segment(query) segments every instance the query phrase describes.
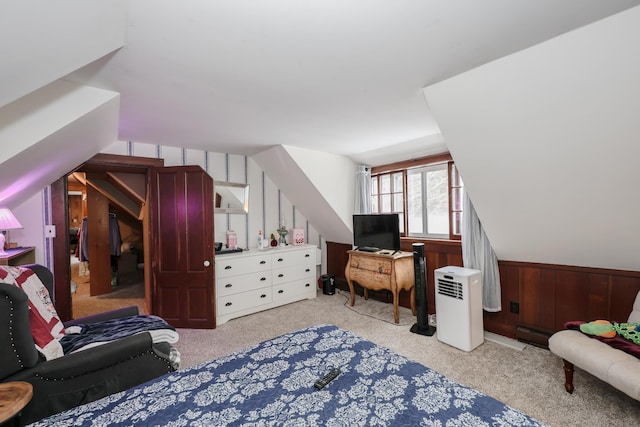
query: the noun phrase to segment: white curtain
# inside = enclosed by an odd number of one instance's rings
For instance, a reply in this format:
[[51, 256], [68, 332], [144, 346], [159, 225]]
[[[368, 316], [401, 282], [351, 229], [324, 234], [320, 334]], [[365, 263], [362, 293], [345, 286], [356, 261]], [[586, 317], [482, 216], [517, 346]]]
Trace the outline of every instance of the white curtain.
[[463, 262], [465, 267], [482, 271], [483, 301], [483, 310], [490, 312], [498, 312], [502, 310], [501, 305], [501, 295], [500, 278], [496, 256], [478, 218], [467, 192], [464, 193], [463, 216], [461, 229], [462, 239], [462, 248]]
[[371, 167], [364, 165], [359, 165], [356, 175], [355, 188], [355, 201], [354, 212], [357, 214], [367, 214], [371, 213]]

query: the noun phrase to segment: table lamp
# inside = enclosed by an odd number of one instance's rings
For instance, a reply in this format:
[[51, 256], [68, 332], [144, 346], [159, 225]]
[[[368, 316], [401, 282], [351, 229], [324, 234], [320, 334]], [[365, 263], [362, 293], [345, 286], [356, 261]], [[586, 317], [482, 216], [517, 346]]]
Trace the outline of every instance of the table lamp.
[[22, 229], [23, 227], [13, 214], [9, 208], [3, 207], [0, 210], [0, 256], [7, 255], [4, 249], [5, 245], [5, 233], [7, 230], [18, 229]]

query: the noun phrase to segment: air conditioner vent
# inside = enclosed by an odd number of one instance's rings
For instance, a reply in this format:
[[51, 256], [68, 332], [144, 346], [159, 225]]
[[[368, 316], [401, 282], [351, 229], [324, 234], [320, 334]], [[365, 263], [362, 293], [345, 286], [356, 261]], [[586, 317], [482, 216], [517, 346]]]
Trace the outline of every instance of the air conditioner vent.
[[457, 282], [443, 279], [439, 277], [438, 282], [438, 294], [462, 300], [464, 297], [464, 291], [462, 283]]

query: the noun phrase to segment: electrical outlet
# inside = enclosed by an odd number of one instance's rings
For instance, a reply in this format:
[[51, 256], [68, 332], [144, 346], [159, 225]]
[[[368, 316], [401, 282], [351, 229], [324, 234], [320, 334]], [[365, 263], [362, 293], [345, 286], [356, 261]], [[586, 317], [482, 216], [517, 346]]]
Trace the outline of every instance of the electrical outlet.
[[45, 225], [44, 230], [45, 234], [45, 238], [55, 238], [56, 236], [56, 229], [55, 225]]
[[511, 301], [510, 304], [510, 312], [515, 314], [519, 314], [519, 303], [517, 302]]

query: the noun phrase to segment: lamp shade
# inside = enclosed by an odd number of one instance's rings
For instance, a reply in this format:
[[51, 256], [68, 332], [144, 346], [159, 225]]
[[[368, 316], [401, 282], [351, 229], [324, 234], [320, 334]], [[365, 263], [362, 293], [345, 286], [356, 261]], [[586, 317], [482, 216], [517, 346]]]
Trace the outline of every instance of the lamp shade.
[[0, 210], [0, 230], [22, 229], [23, 227], [13, 214], [9, 208], [3, 207]]

